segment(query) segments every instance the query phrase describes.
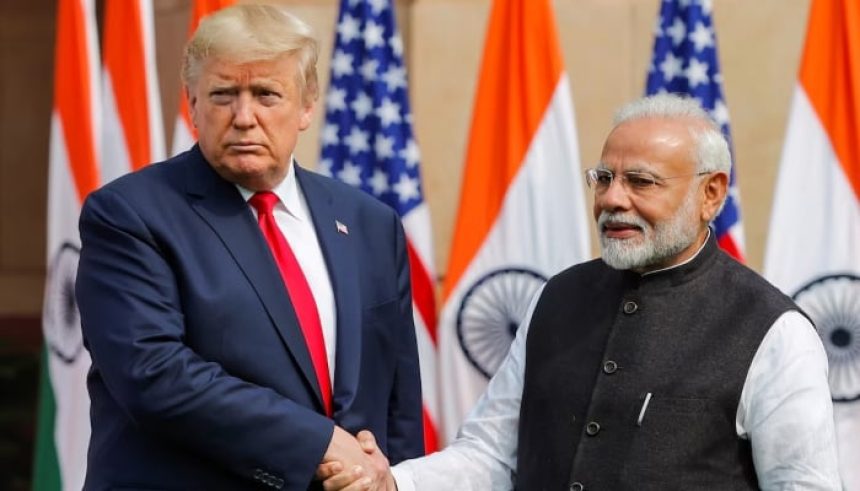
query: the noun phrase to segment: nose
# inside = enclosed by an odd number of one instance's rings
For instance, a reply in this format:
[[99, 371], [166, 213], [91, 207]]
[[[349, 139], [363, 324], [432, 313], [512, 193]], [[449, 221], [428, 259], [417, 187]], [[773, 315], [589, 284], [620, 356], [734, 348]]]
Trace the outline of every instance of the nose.
[[599, 193], [595, 193], [595, 207], [600, 210], [613, 211], [622, 211], [629, 210], [631, 206], [630, 194], [621, 179], [616, 177], [605, 190]]
[[233, 126], [239, 129], [246, 129], [254, 127], [256, 124], [256, 117], [254, 105], [254, 100], [251, 94], [243, 92], [235, 99], [233, 114]]

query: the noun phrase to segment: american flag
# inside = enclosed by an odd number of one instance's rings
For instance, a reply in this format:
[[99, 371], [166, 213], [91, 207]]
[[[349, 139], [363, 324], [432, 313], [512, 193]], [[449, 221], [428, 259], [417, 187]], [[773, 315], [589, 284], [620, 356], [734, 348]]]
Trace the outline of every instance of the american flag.
[[391, 0], [341, 0], [331, 65], [331, 80], [325, 100], [326, 113], [322, 136], [322, 149], [319, 171], [368, 192], [396, 210], [403, 222], [407, 237], [411, 272], [414, 314], [419, 351], [424, 402], [425, 446], [428, 453], [438, 448], [436, 427], [438, 403], [436, 381], [436, 318], [432, 248], [429, 212], [423, 197], [419, 165], [420, 153], [414, 137], [408, 97], [406, 71], [403, 61], [403, 44], [397, 29]]
[[[698, 100], [720, 126], [731, 147], [731, 138], [729, 124], [729, 115], [722, 89], [722, 78], [719, 66], [715, 33], [712, 20], [712, 0], [663, 0], [655, 32], [654, 52], [647, 79], [646, 94], [650, 95], [662, 92], [688, 94]], [[730, 179], [729, 191], [724, 208], [713, 224], [720, 246], [735, 258], [743, 260], [743, 234], [740, 217], [739, 198], [735, 169], [733, 164]]]

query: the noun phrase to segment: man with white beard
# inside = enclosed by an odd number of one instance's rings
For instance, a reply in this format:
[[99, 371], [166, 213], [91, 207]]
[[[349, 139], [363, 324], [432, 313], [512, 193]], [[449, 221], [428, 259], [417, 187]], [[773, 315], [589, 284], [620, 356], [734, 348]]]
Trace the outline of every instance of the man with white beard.
[[[752, 271], [720, 251], [709, 225], [723, 205], [729, 180], [730, 152], [719, 128], [694, 100], [659, 94], [621, 107], [598, 164], [585, 174], [593, 194], [602, 258], [577, 265], [552, 278], [535, 298], [506, 359], [449, 448], [427, 457], [404, 462], [392, 469], [399, 490], [477, 490], [773, 489], [836, 490], [840, 488], [825, 352], [813, 326], [792, 301]], [[332, 463], [318, 469], [326, 489], [369, 489], [360, 470]], [[386, 465], [369, 432], [358, 436], [379, 466]]]

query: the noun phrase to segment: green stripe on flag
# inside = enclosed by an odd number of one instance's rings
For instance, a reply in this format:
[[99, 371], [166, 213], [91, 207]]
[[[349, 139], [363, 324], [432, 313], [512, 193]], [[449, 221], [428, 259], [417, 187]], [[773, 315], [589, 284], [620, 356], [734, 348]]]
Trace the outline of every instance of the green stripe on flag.
[[43, 348], [42, 355], [39, 395], [39, 402], [32, 490], [37, 491], [56, 491], [61, 489], [61, 481], [57, 453], [54, 440], [56, 407], [48, 366], [49, 355], [47, 348]]

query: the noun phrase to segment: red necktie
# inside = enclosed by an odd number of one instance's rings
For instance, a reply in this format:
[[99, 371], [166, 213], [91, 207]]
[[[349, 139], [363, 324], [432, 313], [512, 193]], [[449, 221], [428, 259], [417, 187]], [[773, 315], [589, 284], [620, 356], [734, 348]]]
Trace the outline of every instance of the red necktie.
[[280, 200], [274, 193], [267, 191], [255, 193], [248, 202], [257, 210], [259, 226], [272, 251], [285, 284], [308, 348], [320, 388], [325, 409], [327, 415], [332, 416], [332, 393], [325, 345], [317, 306], [306, 278], [289, 244], [277, 225], [272, 212], [274, 205]]

